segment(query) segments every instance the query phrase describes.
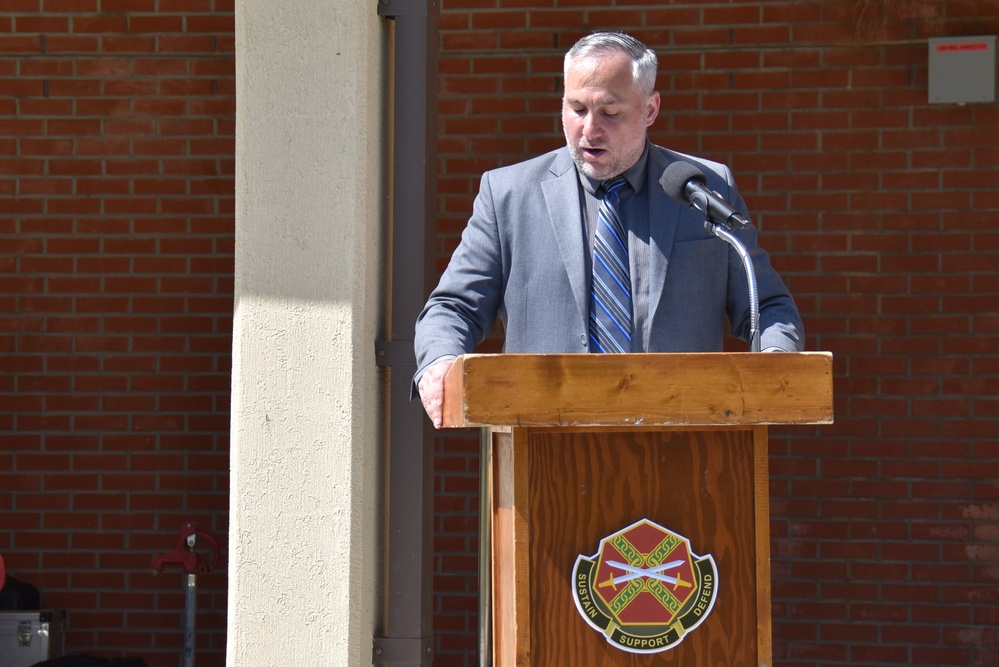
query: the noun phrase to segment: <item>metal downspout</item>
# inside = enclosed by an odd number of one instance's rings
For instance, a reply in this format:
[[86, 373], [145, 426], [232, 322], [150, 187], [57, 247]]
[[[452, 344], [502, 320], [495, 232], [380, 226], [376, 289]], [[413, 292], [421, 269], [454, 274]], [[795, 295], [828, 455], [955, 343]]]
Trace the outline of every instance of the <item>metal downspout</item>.
[[418, 401], [410, 401], [411, 379], [416, 370], [413, 343], [414, 324], [428, 294], [434, 272], [437, 150], [437, 71], [439, 0], [378, 0], [378, 15], [394, 21], [394, 44], [391, 145], [392, 156], [389, 244], [391, 251], [388, 328], [390, 339], [376, 341], [376, 363], [389, 369], [387, 446], [388, 486], [387, 517], [387, 562], [383, 584], [383, 626], [373, 639], [373, 665], [428, 666], [433, 660], [432, 595], [433, 556], [432, 531], [433, 509], [433, 430]]

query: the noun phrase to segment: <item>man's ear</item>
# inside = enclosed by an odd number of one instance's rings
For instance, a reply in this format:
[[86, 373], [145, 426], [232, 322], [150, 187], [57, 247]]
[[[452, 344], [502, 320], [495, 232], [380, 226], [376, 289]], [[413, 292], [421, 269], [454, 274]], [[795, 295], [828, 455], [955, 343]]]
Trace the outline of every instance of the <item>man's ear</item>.
[[647, 113], [646, 120], [646, 127], [649, 127], [653, 124], [657, 117], [660, 109], [661, 100], [658, 92], [653, 92], [648, 99], [646, 109]]

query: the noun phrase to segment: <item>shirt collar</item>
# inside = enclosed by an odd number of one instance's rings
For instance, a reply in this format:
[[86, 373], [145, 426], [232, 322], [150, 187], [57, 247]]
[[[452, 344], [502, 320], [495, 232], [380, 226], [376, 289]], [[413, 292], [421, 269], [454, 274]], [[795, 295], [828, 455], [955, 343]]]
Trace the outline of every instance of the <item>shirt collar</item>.
[[[647, 137], [643, 152], [634, 165], [621, 174], [628, 182], [635, 193], [640, 192], [644, 186], [646, 181], [647, 167], [650, 143]], [[577, 169], [582, 185], [586, 191], [595, 196], [605, 181], [594, 180], [590, 178]]]

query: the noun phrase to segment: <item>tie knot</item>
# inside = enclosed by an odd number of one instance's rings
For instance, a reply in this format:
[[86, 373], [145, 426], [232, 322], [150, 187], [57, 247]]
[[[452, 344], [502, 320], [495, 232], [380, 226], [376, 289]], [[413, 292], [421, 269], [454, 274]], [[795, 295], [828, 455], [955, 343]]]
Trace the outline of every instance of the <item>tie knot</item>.
[[604, 196], [614, 193], [618, 193], [628, 182], [624, 176], [619, 176], [609, 181], [607, 181], [603, 184]]

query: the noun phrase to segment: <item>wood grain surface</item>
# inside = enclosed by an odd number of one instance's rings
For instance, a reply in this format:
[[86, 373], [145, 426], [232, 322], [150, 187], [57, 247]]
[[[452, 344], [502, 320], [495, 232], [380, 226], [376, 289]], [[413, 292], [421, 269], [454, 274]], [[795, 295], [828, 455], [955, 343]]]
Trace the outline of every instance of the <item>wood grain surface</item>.
[[444, 427], [511, 425], [515, 426], [730, 425], [826, 423], [832, 422], [832, 354], [817, 353], [772, 353], [629, 354], [611, 355], [577, 354], [530, 355], [526, 354], [466, 355], [459, 357], [445, 380]]
[[[520, 518], [530, 535], [515, 548], [527, 553], [516, 558], [529, 574], [530, 613], [522, 612], [520, 620], [529, 624], [529, 640], [517, 639], [515, 662], [507, 652], [501, 664], [540, 667], [591, 667], [665, 665], [757, 665], [759, 657], [756, 515], [754, 505], [756, 479], [753, 429], [585, 431], [525, 428], [526, 440], [520, 451], [527, 477], [519, 508], [527, 514]], [[577, 557], [596, 554], [601, 539], [645, 518], [688, 538], [692, 552], [713, 556], [718, 570], [717, 598], [710, 616], [672, 649], [651, 656], [629, 653], [610, 645], [603, 635], [586, 624], [575, 607], [572, 589], [572, 570]], [[769, 632], [769, 618], [760, 626]], [[498, 617], [512, 623], [508, 615]]]

